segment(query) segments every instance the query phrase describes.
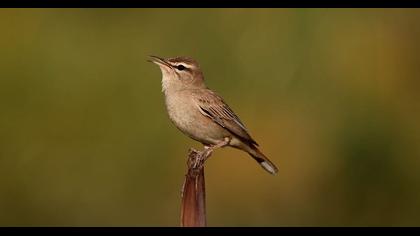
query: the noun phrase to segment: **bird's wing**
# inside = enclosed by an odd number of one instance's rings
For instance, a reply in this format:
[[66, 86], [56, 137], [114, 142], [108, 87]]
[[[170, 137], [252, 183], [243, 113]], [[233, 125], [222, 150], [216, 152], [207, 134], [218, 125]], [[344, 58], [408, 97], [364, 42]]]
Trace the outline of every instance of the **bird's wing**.
[[223, 100], [222, 98], [212, 91], [208, 89], [201, 89], [193, 92], [194, 98], [202, 114], [210, 118], [215, 122], [235, 135], [247, 143], [250, 143], [258, 146], [255, 140], [252, 139], [250, 135], [249, 135], [245, 126], [230, 108]]

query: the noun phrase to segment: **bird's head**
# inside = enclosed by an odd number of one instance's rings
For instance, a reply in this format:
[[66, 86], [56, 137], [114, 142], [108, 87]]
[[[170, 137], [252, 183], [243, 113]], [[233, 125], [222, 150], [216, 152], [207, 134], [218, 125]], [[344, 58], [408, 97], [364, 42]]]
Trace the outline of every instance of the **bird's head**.
[[177, 57], [165, 59], [160, 57], [155, 56], [151, 56], [149, 61], [156, 64], [160, 67], [162, 74], [162, 87], [163, 91], [171, 90], [175, 90], [189, 88], [200, 88], [205, 87], [204, 82], [204, 77], [202, 73], [198, 63], [193, 59], [189, 57]]

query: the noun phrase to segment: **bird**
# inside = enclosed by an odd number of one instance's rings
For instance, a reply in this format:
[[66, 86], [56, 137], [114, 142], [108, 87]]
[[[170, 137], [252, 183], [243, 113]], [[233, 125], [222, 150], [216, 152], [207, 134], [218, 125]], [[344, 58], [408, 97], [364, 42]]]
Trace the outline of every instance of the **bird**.
[[166, 109], [172, 123], [184, 134], [196, 141], [200, 142], [207, 149], [214, 149], [228, 146], [237, 149], [244, 151], [259, 163], [263, 169], [274, 175], [279, 171], [276, 165], [272, 162], [259, 150], [257, 142], [252, 138], [244, 124], [227, 104], [222, 97], [205, 85], [203, 73], [197, 61], [191, 57], [181, 56], [166, 58], [150, 55], [148, 61], [154, 63], [159, 66], [162, 74], [162, 91], [164, 94]]

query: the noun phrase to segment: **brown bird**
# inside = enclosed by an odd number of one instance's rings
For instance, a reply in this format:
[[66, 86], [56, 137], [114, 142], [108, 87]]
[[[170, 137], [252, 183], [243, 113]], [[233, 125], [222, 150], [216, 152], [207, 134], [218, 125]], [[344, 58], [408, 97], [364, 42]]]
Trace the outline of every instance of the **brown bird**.
[[165, 101], [168, 114], [170, 119], [179, 130], [191, 138], [202, 143], [207, 148], [213, 149], [221, 147], [228, 146], [242, 150], [248, 153], [267, 171], [272, 174], [278, 173], [278, 168], [257, 148], [258, 144], [250, 135], [245, 126], [238, 117], [224, 101], [221, 97], [207, 87], [204, 82], [204, 77], [199, 65], [194, 59], [187, 57], [178, 57], [165, 59], [155, 56], [151, 56], [151, 61], [160, 67], [162, 74], [162, 90], [165, 95]]

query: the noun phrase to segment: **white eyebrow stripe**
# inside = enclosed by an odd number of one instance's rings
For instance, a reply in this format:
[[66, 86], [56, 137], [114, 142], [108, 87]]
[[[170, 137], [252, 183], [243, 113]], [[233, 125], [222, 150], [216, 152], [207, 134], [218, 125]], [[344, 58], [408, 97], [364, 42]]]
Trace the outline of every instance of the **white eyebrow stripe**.
[[187, 68], [189, 68], [194, 67], [192, 65], [184, 63], [185, 62], [178, 62], [174, 63], [174, 66], [182, 65]]

